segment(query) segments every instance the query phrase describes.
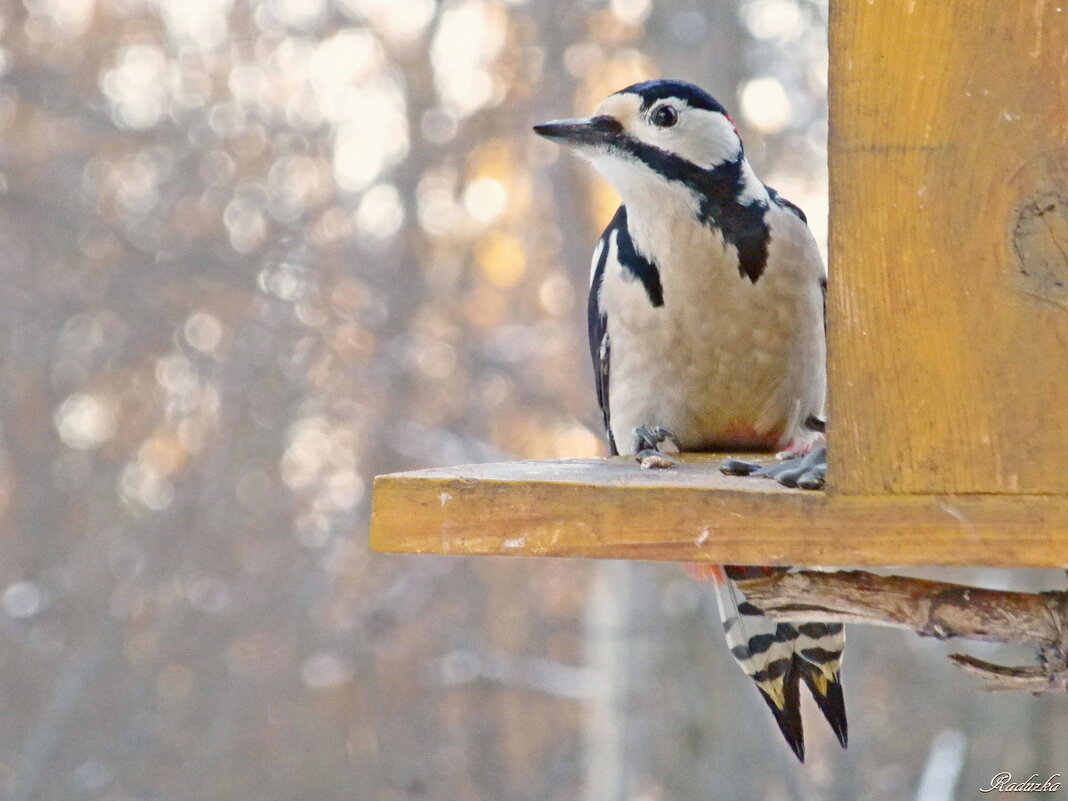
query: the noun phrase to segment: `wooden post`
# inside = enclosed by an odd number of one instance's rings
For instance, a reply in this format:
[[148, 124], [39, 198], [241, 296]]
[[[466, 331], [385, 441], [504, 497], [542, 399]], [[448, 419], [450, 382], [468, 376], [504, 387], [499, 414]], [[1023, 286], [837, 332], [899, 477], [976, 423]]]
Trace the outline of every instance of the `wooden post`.
[[903, 493], [1068, 493], [1068, 154], [1068, 0], [834, 0], [830, 20], [830, 349], [831, 491], [844, 494]]

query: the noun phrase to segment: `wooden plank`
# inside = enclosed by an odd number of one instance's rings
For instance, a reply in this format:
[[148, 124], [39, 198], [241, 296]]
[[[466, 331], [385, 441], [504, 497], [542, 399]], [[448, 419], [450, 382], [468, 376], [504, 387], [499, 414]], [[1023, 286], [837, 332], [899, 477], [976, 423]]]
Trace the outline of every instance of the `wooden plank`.
[[687, 456], [676, 470], [643, 471], [628, 457], [486, 464], [379, 476], [374, 484], [371, 541], [373, 549], [387, 552], [586, 557], [755, 564], [1068, 566], [1068, 498], [1048, 495], [847, 496], [787, 489], [769, 480], [724, 477], [715, 468], [722, 456]]
[[830, 8], [830, 350], [831, 490], [847, 494], [961, 492], [1068, 493], [1068, 137], [1068, 3], [1050, 0], [835, 1]]

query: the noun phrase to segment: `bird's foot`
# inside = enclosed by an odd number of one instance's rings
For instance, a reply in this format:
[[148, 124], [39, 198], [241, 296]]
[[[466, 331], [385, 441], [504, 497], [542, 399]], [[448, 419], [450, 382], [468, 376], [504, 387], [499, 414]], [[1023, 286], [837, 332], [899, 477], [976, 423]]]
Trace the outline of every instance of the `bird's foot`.
[[660, 447], [665, 442], [673, 446], [675, 452], [679, 452], [681, 448], [677, 436], [670, 430], [661, 426], [637, 426], [632, 433], [632, 450], [642, 469], [662, 469], [675, 467], [678, 462], [666, 454]]
[[719, 466], [723, 474], [772, 478], [787, 487], [814, 490], [823, 488], [827, 469], [827, 446], [820, 446], [803, 455], [797, 455], [773, 465], [766, 465], [739, 459], [727, 459]]

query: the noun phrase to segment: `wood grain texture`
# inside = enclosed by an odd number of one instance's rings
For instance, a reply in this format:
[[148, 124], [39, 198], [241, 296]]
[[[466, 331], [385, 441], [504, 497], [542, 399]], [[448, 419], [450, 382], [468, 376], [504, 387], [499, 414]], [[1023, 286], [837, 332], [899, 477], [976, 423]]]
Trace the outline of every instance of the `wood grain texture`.
[[725, 477], [715, 468], [722, 456], [686, 456], [678, 469], [642, 472], [630, 457], [488, 464], [378, 476], [374, 484], [371, 535], [372, 548], [387, 552], [584, 557], [784, 565], [937, 565], [1068, 566], [1068, 498], [1049, 495], [922, 495], [840, 496], [786, 489], [769, 480]]
[[836, 1], [830, 5], [830, 275], [830, 491], [841, 493], [1068, 493], [1068, 158], [1068, 4], [1049, 0]]

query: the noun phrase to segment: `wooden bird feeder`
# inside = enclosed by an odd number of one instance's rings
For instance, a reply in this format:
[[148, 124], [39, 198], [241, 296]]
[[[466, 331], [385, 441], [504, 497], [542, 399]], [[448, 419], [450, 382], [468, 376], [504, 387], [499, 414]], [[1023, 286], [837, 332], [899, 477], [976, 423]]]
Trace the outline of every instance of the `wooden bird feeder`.
[[943, 2], [836, 0], [830, 16], [830, 112], [829, 475], [825, 492], [788, 491], [771, 481], [721, 476], [716, 467], [723, 455], [689, 455], [676, 470], [642, 471], [631, 458], [524, 461], [379, 475], [374, 484], [371, 543], [380, 552], [562, 556], [757, 564], [1068, 566], [1068, 2]]

